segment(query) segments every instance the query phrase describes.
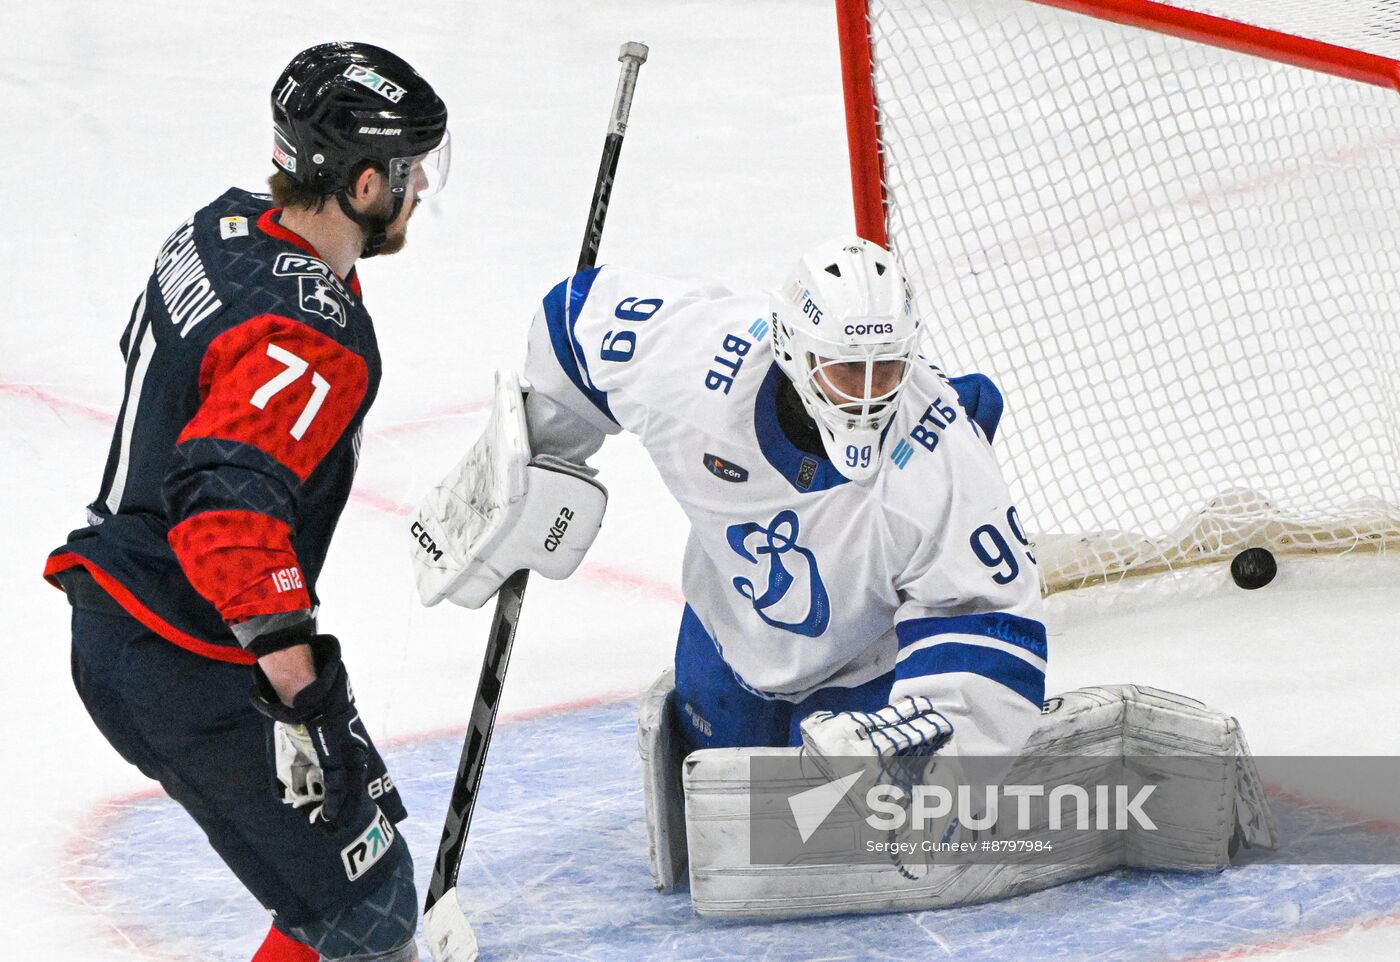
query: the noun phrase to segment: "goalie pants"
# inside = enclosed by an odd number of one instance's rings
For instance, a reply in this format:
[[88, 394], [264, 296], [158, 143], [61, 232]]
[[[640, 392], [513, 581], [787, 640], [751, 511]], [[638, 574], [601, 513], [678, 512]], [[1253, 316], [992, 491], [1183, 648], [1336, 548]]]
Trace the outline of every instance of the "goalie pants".
[[685, 753], [702, 748], [746, 747], [793, 747], [801, 744], [800, 723], [810, 713], [823, 710], [833, 711], [876, 710], [888, 704], [895, 673], [891, 672], [855, 688], [835, 687], [820, 689], [796, 703], [764, 697], [744, 684], [724, 660], [715, 641], [708, 635], [695, 612], [687, 605], [683, 614], [675, 656], [675, 686], [673, 731], [679, 732], [688, 743]]
[[89, 579], [67, 587], [72, 611], [72, 674], [77, 691], [98, 728], [123, 758], [160, 784], [196, 821], [217, 853], [249, 891], [275, 915], [275, 927], [318, 950], [324, 959], [378, 955], [412, 940], [417, 910], [410, 857], [400, 833], [378, 854], [354, 847], [383, 813], [397, 823], [407, 814], [376, 750], [371, 746], [370, 779], [380, 783], [335, 829], [310, 824], [306, 816], [281, 802], [269, 756], [270, 721], [250, 706], [250, 667], [203, 658], [162, 639], [125, 613]]

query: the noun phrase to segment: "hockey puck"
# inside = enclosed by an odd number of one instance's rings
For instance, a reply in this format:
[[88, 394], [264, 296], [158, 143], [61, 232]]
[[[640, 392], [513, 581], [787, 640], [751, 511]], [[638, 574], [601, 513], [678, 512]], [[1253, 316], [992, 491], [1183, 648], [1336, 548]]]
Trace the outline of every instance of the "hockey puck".
[[1262, 547], [1253, 547], [1242, 552], [1233, 559], [1230, 566], [1231, 575], [1235, 583], [1243, 589], [1252, 590], [1266, 586], [1273, 580], [1277, 572], [1276, 560], [1271, 552]]

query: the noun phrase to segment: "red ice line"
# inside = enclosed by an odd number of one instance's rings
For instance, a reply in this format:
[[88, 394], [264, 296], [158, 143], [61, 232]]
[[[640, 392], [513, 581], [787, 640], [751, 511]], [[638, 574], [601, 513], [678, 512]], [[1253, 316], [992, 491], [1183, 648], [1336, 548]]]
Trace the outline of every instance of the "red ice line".
[[[591, 582], [671, 604], [683, 604], [683, 596], [675, 586], [620, 567], [588, 562], [579, 569], [579, 576]], [[113, 413], [66, 398], [31, 384], [0, 381], [0, 395], [36, 401], [59, 413], [73, 413], [92, 421], [110, 425], [116, 421]], [[433, 425], [446, 418], [459, 417], [485, 410], [491, 406], [490, 398], [449, 405], [416, 418], [396, 423], [368, 432], [371, 437], [393, 437], [411, 433]], [[351, 492], [351, 500], [375, 511], [405, 518], [415, 511], [416, 507], [380, 493], [358, 487]]]

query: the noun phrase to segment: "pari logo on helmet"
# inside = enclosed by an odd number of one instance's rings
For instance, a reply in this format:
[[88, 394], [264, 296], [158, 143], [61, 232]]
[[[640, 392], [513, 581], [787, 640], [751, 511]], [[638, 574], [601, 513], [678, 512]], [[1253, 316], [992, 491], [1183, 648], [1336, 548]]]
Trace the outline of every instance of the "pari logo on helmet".
[[398, 104], [407, 92], [404, 87], [374, 72], [359, 64], [351, 64], [345, 71], [343, 75], [353, 81], [369, 88], [379, 94], [392, 103]]
[[919, 326], [912, 310], [909, 288], [891, 253], [864, 239], [849, 237], [830, 241], [805, 254], [773, 301], [774, 336], [772, 342], [776, 361], [795, 388], [805, 408], [815, 422], [830, 460], [845, 477], [857, 481], [871, 478], [879, 468], [883, 432], [895, 413], [897, 399], [911, 372]]

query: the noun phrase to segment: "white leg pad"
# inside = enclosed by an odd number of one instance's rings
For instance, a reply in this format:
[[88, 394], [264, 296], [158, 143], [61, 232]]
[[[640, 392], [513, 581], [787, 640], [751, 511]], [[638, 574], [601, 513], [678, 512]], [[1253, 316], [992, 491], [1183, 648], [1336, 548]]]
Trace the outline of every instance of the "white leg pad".
[[650, 867], [656, 889], [665, 892], [675, 889], [687, 872], [687, 852], [684, 803], [681, 778], [682, 743], [672, 729], [674, 684], [674, 672], [667, 669], [647, 691], [641, 701], [638, 720], [638, 745], [642, 769]]
[[[1054, 759], [1092, 757], [1125, 758], [1129, 777], [1157, 785], [1153, 798], [1157, 831], [1089, 832], [1073, 836], [1073, 852], [1057, 837], [1055, 851], [1072, 861], [1052, 864], [952, 864], [919, 866], [922, 877], [912, 879], [893, 864], [860, 865], [836, 864], [819, 856], [795, 865], [750, 865], [749, 761], [760, 755], [798, 755], [797, 748], [699, 750], [683, 764], [692, 903], [699, 916], [773, 918], [945, 908], [1010, 897], [1123, 866], [1186, 871], [1211, 871], [1225, 868], [1236, 845], [1273, 848], [1277, 837], [1259, 779], [1237, 721], [1191, 699], [1143, 686], [1124, 685], [1079, 690], [1049, 700], [1040, 725], [1003, 783], [1036, 784], [1049, 770], [1063, 784], [1065, 763]], [[1050, 831], [1041, 806], [1029, 832], [997, 831], [995, 838], [1034, 839]], [[854, 809], [841, 805], [830, 818], [857, 818]], [[1162, 755], [1192, 756], [1178, 765]], [[1201, 804], [1215, 796], [1219, 805]]]

